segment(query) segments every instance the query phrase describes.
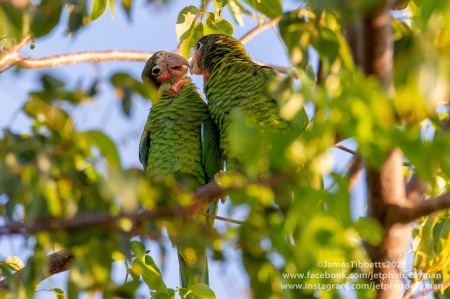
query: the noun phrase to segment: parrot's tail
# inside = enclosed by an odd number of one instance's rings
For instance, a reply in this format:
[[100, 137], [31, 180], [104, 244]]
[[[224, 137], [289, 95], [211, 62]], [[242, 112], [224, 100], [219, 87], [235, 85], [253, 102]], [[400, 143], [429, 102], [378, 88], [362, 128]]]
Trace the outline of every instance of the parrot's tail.
[[188, 288], [188, 286], [198, 283], [203, 283], [209, 285], [208, 263], [207, 256], [206, 247], [201, 249], [197, 248], [196, 249], [190, 248], [178, 248], [178, 256], [180, 271], [180, 276], [181, 284], [183, 288]]
[[[195, 242], [194, 238], [187, 238], [187, 243], [181, 243], [177, 244], [178, 257], [179, 263], [181, 284], [183, 288], [188, 288], [189, 285], [199, 283], [203, 283], [209, 286], [208, 259], [207, 257], [206, 242]], [[216, 201], [212, 202], [206, 211], [209, 215], [216, 215], [219, 203], [217, 199]], [[207, 226], [211, 228], [213, 227], [215, 218], [207, 216], [206, 221]]]

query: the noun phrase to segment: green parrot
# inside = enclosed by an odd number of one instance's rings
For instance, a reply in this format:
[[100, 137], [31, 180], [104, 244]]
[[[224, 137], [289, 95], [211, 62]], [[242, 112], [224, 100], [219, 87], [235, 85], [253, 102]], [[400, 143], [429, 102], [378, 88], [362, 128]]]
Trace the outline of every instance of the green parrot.
[[304, 108], [294, 121], [288, 122], [282, 119], [279, 112], [279, 103], [266, 92], [267, 84], [270, 80], [278, 75], [273, 68], [260, 65], [252, 61], [249, 55], [241, 43], [232, 37], [221, 34], [212, 34], [201, 37], [196, 44], [190, 66], [191, 74], [203, 75], [204, 81], [204, 90], [208, 103], [208, 107], [212, 118], [219, 129], [220, 137], [220, 147], [226, 160], [235, 159], [239, 161], [239, 157], [233, 157], [231, 152], [228, 137], [230, 125], [234, 112], [239, 110], [256, 121], [261, 128], [272, 128], [280, 132], [293, 128], [300, 132], [305, 129], [309, 121]]
[[[210, 181], [217, 172], [223, 168], [222, 155], [219, 148], [219, 137], [217, 129], [209, 114], [208, 108], [190, 78], [186, 77], [188, 66], [187, 60], [181, 56], [167, 51], [159, 51], [148, 60], [141, 75], [143, 82], [151, 84], [158, 89], [159, 99], [154, 99], [140, 140], [139, 151], [139, 159], [145, 171], [153, 180], [157, 181], [167, 176], [174, 176], [179, 184], [192, 191]], [[197, 217], [200, 219], [179, 219], [173, 231], [168, 231], [172, 241], [177, 248], [180, 267], [180, 279], [183, 288], [187, 288], [191, 285], [197, 283], [204, 283], [209, 284], [206, 248], [204, 243], [191, 241], [185, 235], [183, 239], [183, 233], [188, 228], [201, 229], [201, 221], [212, 227], [214, 218]], [[205, 212], [215, 215], [219, 204], [215, 201], [210, 206], [205, 208]]]

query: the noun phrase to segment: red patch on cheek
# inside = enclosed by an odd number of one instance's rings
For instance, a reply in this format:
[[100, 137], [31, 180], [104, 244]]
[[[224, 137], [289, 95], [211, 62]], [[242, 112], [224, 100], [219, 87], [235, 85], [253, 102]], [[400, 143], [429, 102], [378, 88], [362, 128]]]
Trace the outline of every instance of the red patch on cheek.
[[203, 78], [204, 82], [207, 82], [210, 76], [210, 73], [208, 72], [204, 72], [203, 74]]
[[169, 80], [171, 76], [169, 72], [165, 71], [164, 73], [160, 75], [160, 80], [163, 81]]

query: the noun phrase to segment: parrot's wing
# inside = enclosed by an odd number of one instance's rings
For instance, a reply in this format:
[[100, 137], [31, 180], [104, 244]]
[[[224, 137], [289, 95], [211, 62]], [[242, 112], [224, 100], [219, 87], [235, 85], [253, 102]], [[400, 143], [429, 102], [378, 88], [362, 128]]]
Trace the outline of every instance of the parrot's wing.
[[202, 163], [204, 167], [206, 174], [207, 178], [207, 182], [211, 181], [214, 177], [215, 173], [216, 174], [224, 168], [224, 163], [221, 151], [219, 145], [219, 131], [214, 123], [210, 117], [202, 124]]
[[[214, 123], [210, 117], [209, 119], [203, 122], [202, 127], [202, 163], [204, 166], [207, 182], [214, 180], [214, 176], [220, 171], [224, 170], [224, 163], [222, 154], [220, 150], [219, 143], [219, 131]], [[219, 202], [216, 200], [209, 205], [207, 213], [211, 215], [216, 215], [218, 210]], [[214, 223], [215, 218], [207, 218], [207, 223], [212, 227]], [[223, 203], [225, 200], [225, 196], [221, 200]]]
[[144, 168], [145, 171], [146, 169], [149, 154], [151, 137], [150, 136], [150, 130], [149, 125], [150, 121], [148, 118], [140, 139], [139, 150], [139, 159]]

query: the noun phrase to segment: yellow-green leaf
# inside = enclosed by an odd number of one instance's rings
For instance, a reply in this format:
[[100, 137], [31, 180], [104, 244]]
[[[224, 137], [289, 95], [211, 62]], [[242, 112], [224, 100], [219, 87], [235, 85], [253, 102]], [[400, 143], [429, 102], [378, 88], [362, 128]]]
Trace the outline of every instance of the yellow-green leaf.
[[83, 133], [84, 136], [87, 137], [91, 144], [97, 147], [100, 151], [103, 156], [108, 162], [109, 166], [115, 168], [119, 168], [121, 164], [120, 157], [118, 153], [117, 148], [113, 141], [106, 135], [102, 132], [97, 130], [92, 130]]
[[194, 295], [199, 299], [217, 299], [217, 297], [211, 288], [207, 285], [203, 283], [198, 283], [189, 287], [189, 288]]
[[51, 291], [55, 294], [55, 298], [58, 299], [65, 299], [66, 297], [66, 296], [63, 290], [59, 288], [50, 288]]
[[273, 0], [269, 1], [265, 0], [261, 1], [262, 0], [246, 0], [244, 1], [253, 7], [253, 8], [262, 13], [266, 16], [272, 19], [282, 15], [282, 7], [281, 0]]
[[212, 13], [208, 13], [207, 15], [206, 24], [204, 29], [204, 33], [205, 35], [210, 34], [224, 34], [230, 36], [232, 36], [233, 32], [233, 25], [228, 21], [224, 19], [220, 18], [216, 18], [214, 14]]
[[161, 272], [154, 262], [150, 256], [146, 256], [142, 259], [136, 258], [132, 264], [131, 270], [134, 274], [138, 274], [142, 276], [142, 278], [148, 287], [152, 290], [163, 292], [167, 292], [167, 288], [162, 278]]
[[111, 14], [112, 18], [116, 17], [115, 16], [115, 0], [108, 0]]
[[198, 22], [198, 23], [194, 25], [193, 29], [189, 32], [188, 36], [184, 39], [181, 46], [182, 54], [185, 57], [189, 57], [190, 52], [189, 54], [190, 49], [194, 47], [195, 44], [198, 40], [200, 38], [204, 35], [203, 25], [202, 22]]
[[175, 29], [177, 37], [178, 40], [182, 41], [188, 37], [194, 28], [195, 19], [197, 15], [199, 12], [198, 8], [194, 6], [189, 6], [182, 9], [179, 14], [178, 17], [176, 25], [176, 29]]
[[17, 271], [25, 267], [24, 263], [22, 261], [19, 257], [15, 256], [9, 256], [5, 261], [5, 262], [10, 269]]
[[107, 0], [94, 0], [92, 10], [90, 14], [90, 18], [91, 20], [95, 20], [101, 16], [104, 12], [106, 8], [107, 2]]

